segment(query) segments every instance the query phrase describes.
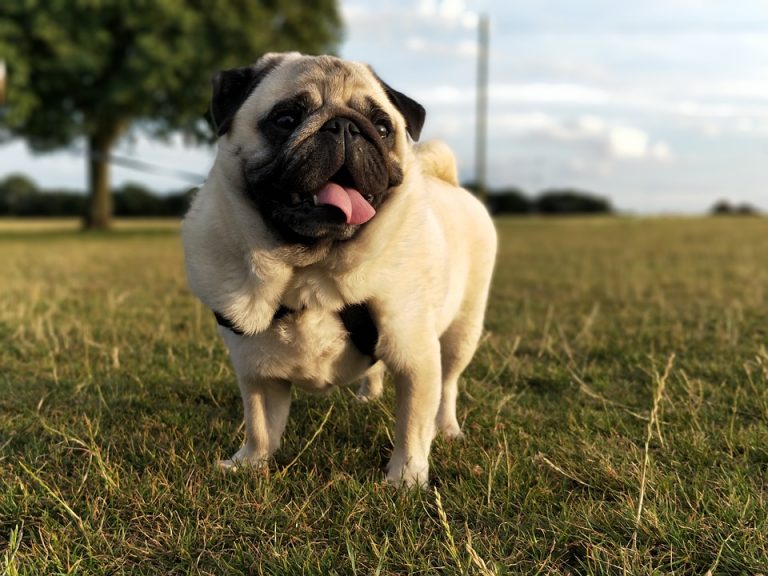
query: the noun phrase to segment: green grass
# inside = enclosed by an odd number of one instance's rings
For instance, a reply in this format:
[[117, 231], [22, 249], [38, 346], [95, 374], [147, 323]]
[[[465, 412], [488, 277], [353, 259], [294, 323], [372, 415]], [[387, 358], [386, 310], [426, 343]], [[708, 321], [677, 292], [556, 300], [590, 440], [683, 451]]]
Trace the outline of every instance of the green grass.
[[149, 236], [129, 230], [110, 235], [5, 231], [0, 236], [0, 570], [10, 574], [602, 574], [768, 574], [768, 221], [764, 219], [649, 219], [529, 220], [498, 221], [501, 249], [487, 321], [488, 332], [462, 384], [458, 413], [467, 435], [464, 443], [435, 442], [429, 491], [397, 491], [383, 484], [382, 469], [391, 449], [392, 387], [381, 402], [360, 406], [349, 389], [322, 396], [296, 395], [284, 444], [267, 474], [251, 471], [224, 475], [212, 463], [236, 450], [242, 440], [240, 400], [224, 348], [216, 336], [213, 317], [186, 292], [179, 237], [174, 229], [154, 228]]

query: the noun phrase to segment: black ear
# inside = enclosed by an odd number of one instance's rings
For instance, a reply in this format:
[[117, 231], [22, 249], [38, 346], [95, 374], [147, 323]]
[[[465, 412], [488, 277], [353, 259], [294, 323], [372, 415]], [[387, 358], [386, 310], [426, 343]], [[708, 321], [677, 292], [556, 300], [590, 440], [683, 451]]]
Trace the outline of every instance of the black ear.
[[259, 61], [251, 66], [224, 70], [217, 73], [212, 80], [213, 91], [210, 111], [216, 132], [219, 137], [227, 132], [234, 116], [243, 103], [269, 72], [276, 68], [282, 59], [278, 58], [270, 58], [265, 62]]
[[390, 101], [400, 112], [403, 116], [406, 122], [406, 128], [408, 133], [414, 141], [418, 141], [424, 124], [426, 113], [424, 107], [414, 100], [402, 93], [395, 90], [374, 74], [384, 89]]

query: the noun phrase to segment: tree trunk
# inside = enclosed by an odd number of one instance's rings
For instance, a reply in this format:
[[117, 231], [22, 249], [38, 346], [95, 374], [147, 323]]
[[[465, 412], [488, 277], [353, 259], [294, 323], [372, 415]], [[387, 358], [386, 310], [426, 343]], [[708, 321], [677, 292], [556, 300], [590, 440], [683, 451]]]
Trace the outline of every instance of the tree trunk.
[[110, 168], [109, 157], [111, 149], [120, 132], [119, 127], [110, 127], [106, 129], [100, 129], [88, 136], [88, 176], [89, 196], [83, 225], [87, 229], [107, 229], [111, 226], [113, 209], [110, 185]]

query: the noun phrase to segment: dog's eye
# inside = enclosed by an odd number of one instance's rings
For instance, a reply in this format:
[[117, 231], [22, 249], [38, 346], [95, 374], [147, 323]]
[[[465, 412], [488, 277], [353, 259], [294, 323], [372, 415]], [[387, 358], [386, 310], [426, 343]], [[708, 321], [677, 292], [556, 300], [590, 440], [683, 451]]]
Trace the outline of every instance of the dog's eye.
[[279, 128], [283, 130], [292, 130], [296, 128], [299, 124], [300, 118], [298, 114], [290, 112], [282, 112], [277, 114], [273, 118], [273, 123]]
[[385, 138], [389, 136], [391, 132], [391, 128], [389, 124], [385, 122], [378, 122], [374, 125], [377, 131], [381, 138]]

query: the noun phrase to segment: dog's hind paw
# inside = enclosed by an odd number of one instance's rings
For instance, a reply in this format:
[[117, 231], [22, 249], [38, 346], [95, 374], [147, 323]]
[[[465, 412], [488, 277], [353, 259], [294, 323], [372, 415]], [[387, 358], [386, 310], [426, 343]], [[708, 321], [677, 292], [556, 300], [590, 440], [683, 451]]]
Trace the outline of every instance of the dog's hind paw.
[[369, 369], [361, 382], [358, 390], [356, 396], [359, 401], [364, 402], [373, 401], [381, 398], [383, 391], [383, 381], [385, 369], [383, 363], [378, 362]]
[[216, 463], [217, 468], [224, 471], [229, 472], [234, 472], [238, 470], [240, 466], [239, 463], [232, 459], [227, 459], [225, 460], [218, 460]]
[[366, 402], [378, 400], [382, 395], [383, 391], [380, 383], [372, 385], [368, 379], [365, 379], [359, 388], [356, 394], [357, 401]]
[[465, 436], [461, 428], [457, 425], [452, 425], [448, 426], [440, 427], [440, 435], [446, 440], [451, 442], [464, 440]]

